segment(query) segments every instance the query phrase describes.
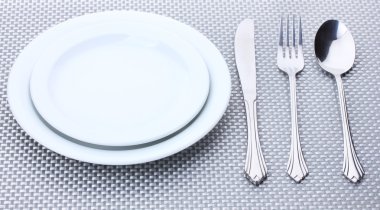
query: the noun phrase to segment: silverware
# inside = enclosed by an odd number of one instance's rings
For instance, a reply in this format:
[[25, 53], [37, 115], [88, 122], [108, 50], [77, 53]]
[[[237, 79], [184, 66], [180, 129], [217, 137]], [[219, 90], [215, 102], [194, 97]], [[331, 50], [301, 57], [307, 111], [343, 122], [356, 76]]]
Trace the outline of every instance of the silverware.
[[245, 19], [238, 26], [235, 36], [235, 57], [243, 92], [246, 111], [248, 136], [248, 145], [245, 166], [245, 174], [248, 179], [255, 184], [259, 184], [267, 177], [267, 169], [261, 149], [258, 133], [257, 126], [256, 96], [256, 77], [254, 31], [254, 21], [251, 19]]
[[352, 141], [351, 136], [346, 105], [345, 97], [341, 75], [351, 69], [353, 65], [355, 57], [355, 44], [352, 35], [344, 24], [336, 20], [328, 20], [320, 27], [316, 35], [314, 44], [316, 57], [320, 66], [325, 70], [334, 75], [336, 80], [339, 94], [340, 107], [344, 142], [344, 150], [343, 173], [347, 178], [353, 182], [358, 182], [364, 175], [364, 171], [359, 161], [355, 151], [354, 145]]
[[292, 41], [292, 45], [290, 45], [289, 40], [290, 35], [289, 32], [289, 15], [287, 20], [286, 35], [286, 44], [284, 47], [283, 38], [283, 22], [281, 17], [280, 25], [280, 29], [279, 44], [277, 54], [277, 64], [278, 68], [288, 74], [289, 78], [290, 87], [291, 105], [291, 120], [292, 124], [291, 137], [291, 146], [289, 158], [287, 168], [287, 174], [297, 182], [299, 182], [303, 179], [308, 175], [308, 169], [305, 162], [302, 152], [299, 137], [297, 117], [296, 92], [296, 74], [301, 71], [304, 67], [304, 61], [302, 47], [302, 32], [301, 19], [299, 19], [299, 38], [298, 45], [296, 50], [296, 40], [295, 21], [295, 17], [293, 17]]

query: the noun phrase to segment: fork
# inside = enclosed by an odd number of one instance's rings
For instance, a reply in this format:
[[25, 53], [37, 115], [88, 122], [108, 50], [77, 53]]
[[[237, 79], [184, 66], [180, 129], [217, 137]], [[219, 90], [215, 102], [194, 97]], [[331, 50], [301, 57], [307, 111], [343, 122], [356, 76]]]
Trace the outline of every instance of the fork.
[[286, 44], [284, 47], [283, 33], [284, 35], [283, 26], [283, 18], [281, 18], [280, 23], [280, 29], [279, 42], [277, 54], [277, 65], [279, 69], [288, 74], [289, 78], [290, 87], [291, 105], [291, 120], [292, 124], [291, 135], [291, 145], [288, 163], [287, 166], [287, 172], [289, 176], [297, 182], [301, 182], [308, 174], [308, 169], [302, 153], [299, 137], [297, 117], [296, 92], [296, 74], [301, 71], [304, 67], [304, 62], [302, 46], [302, 31], [301, 18], [299, 18], [299, 35], [297, 49], [296, 53], [296, 39], [295, 20], [295, 16], [293, 16], [292, 41], [292, 45], [289, 45], [289, 17], [288, 15], [286, 26]]

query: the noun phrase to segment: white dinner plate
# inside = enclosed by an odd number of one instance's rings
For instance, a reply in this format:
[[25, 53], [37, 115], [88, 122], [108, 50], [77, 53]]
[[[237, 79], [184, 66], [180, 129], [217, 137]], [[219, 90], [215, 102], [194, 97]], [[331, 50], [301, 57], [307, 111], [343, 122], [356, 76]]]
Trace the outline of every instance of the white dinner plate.
[[30, 82], [31, 97], [36, 109], [46, 122], [60, 132], [75, 139], [91, 144], [116, 147], [138, 145], [158, 140], [175, 132], [186, 125], [199, 113], [207, 98], [209, 91], [209, 77], [208, 70], [201, 56], [190, 44], [176, 35], [146, 22], [131, 19], [127, 22], [112, 22], [101, 24], [87, 24], [86, 29], [81, 29], [68, 33], [53, 44], [41, 54], [33, 70]]
[[[113, 11], [86, 15], [66, 21], [58, 26], [51, 28], [43, 33], [27, 45], [17, 58], [10, 72], [8, 83], [8, 101], [12, 112], [19, 125], [33, 138], [41, 144], [49, 149], [67, 157], [82, 161], [99, 164], [114, 165], [125, 165], [142, 163], [152, 161], [166, 157], [176, 153], [190, 146], [199, 140], [209, 132], [217, 123], [223, 115], [227, 107], [229, 101], [231, 88], [231, 83], [229, 71], [226, 63], [223, 57], [215, 46], [203, 35], [191, 27], [170, 18], [152, 14], [127, 11]], [[89, 24], [119, 21], [126, 22], [131, 18], [138, 18], [142, 21], [148, 22], [165, 29], [176, 33], [194, 46], [202, 56], [208, 68], [210, 76], [210, 90], [208, 98], [202, 110], [194, 120], [179, 132], [158, 142], [140, 147], [134, 147], [117, 150], [112, 150], [90, 147], [73, 141], [69, 138], [59, 134], [53, 130], [41, 120], [34, 108], [29, 93], [29, 81], [33, 67], [41, 54], [44, 50], [66, 32], [75, 30], [85, 27]]]

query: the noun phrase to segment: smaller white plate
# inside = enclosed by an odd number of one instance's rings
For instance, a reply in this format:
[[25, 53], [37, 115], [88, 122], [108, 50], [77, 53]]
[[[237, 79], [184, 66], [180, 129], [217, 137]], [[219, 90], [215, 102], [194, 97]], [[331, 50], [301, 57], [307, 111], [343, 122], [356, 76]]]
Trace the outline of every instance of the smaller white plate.
[[97, 24], [75, 32], [64, 38], [44, 52], [35, 66], [30, 81], [30, 92], [35, 107], [44, 120], [59, 131], [77, 140], [91, 144], [107, 146], [127, 146], [143, 144], [163, 138], [173, 133], [188, 124], [201, 110], [207, 98], [209, 91], [209, 77], [208, 70], [202, 58], [192, 46], [177, 36], [164, 30], [142, 22], [119, 23]]

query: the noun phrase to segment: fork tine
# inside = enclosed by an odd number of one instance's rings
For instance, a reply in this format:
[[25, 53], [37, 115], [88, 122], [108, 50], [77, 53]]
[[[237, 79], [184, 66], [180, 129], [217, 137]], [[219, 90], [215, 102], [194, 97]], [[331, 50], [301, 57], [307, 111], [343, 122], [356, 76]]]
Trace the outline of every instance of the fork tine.
[[282, 47], [283, 45], [283, 20], [281, 16], [280, 21], [280, 29], [279, 42], [279, 46]]
[[289, 16], [288, 14], [287, 21], [287, 47], [289, 47]]
[[303, 42], [302, 33], [302, 29], [301, 16], [299, 19], [299, 44], [297, 48], [298, 52], [298, 57], [302, 59], [303, 59], [303, 52], [302, 48]]
[[287, 16], [286, 31], [286, 35], [287, 43], [285, 49], [285, 58], [290, 58], [290, 54], [289, 39], [289, 15]]
[[302, 36], [302, 30], [301, 17], [299, 19], [299, 44], [301, 47], [303, 43]]
[[297, 57], [296, 52], [296, 39], [295, 24], [295, 15], [293, 15], [292, 22], [292, 46], [290, 48], [291, 57], [294, 58], [296, 58]]
[[296, 45], [296, 41], [295, 26], [295, 15], [293, 15], [293, 22], [292, 20], [293, 24], [293, 38], [292, 36], [293, 40], [293, 45], [294, 49]]

